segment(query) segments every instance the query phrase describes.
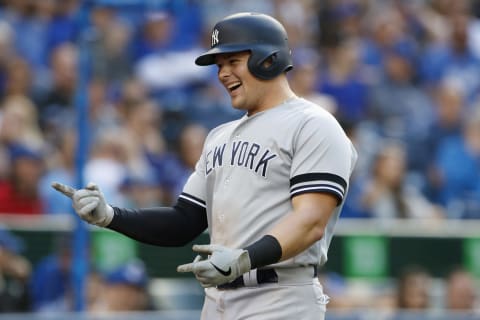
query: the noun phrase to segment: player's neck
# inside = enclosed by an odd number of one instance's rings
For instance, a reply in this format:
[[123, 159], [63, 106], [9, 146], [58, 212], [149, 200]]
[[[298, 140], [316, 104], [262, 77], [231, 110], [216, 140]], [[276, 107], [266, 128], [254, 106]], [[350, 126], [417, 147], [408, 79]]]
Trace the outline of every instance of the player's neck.
[[290, 99], [296, 97], [295, 93], [291, 89], [285, 77], [278, 77], [272, 80], [264, 81], [259, 81], [257, 89], [257, 101], [256, 99], [251, 108], [248, 109], [247, 114], [249, 117], [255, 114], [281, 105]]
[[280, 78], [276, 82], [272, 84], [271, 90], [266, 91], [265, 98], [266, 103], [269, 107], [266, 108], [271, 108], [282, 104], [296, 96], [296, 95], [292, 90], [289, 85], [286, 79]]

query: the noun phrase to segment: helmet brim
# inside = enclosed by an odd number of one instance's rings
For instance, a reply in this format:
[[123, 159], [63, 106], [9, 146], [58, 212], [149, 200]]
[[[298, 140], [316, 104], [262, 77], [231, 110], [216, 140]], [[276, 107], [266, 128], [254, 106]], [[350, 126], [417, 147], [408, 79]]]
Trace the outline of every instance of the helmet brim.
[[195, 59], [195, 64], [201, 66], [205, 66], [215, 64], [215, 56], [219, 54], [228, 53], [233, 53], [246, 51], [250, 51], [252, 45], [235, 44], [233, 45], [220, 45], [212, 48], [203, 54], [199, 56]]

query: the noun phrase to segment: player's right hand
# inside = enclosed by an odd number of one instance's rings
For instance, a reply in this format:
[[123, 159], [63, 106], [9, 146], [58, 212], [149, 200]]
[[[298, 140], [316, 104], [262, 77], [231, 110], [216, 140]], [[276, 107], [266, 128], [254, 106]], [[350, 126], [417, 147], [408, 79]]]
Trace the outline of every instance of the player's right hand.
[[72, 199], [72, 205], [75, 211], [80, 218], [89, 223], [102, 227], [109, 225], [113, 218], [114, 214], [113, 208], [109, 205], [106, 202], [103, 194], [95, 183], [90, 182], [85, 188], [77, 190], [69, 186], [54, 181], [51, 186], [56, 190]]
[[[195, 276], [202, 286], [205, 288], [216, 286], [229, 282], [251, 270], [251, 263], [248, 251], [241, 249], [234, 249], [214, 244], [209, 245], [194, 245], [192, 249], [199, 254], [192, 263], [184, 264], [177, 267], [177, 272], [193, 272]], [[208, 259], [203, 259], [202, 255], [208, 255]]]

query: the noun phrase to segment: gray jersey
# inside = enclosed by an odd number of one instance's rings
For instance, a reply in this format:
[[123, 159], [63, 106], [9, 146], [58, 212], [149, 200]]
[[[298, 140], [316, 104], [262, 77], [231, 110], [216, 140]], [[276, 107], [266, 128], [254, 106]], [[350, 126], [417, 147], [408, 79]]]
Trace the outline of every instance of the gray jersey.
[[180, 197], [205, 208], [207, 212], [211, 242], [233, 248], [242, 248], [260, 239], [284, 216], [292, 210], [291, 198], [302, 193], [317, 192], [324, 192], [332, 194], [338, 198], [339, 203], [326, 228], [323, 238], [305, 251], [294, 257], [278, 264], [284, 266], [293, 266], [311, 264], [324, 264], [327, 259], [327, 253], [333, 233], [348, 187], [348, 182], [357, 157], [356, 153], [350, 141], [334, 117], [322, 108], [302, 98], [294, 98], [274, 108], [224, 124], [212, 130], [206, 139], [202, 155], [196, 166], [196, 170], [189, 178]]

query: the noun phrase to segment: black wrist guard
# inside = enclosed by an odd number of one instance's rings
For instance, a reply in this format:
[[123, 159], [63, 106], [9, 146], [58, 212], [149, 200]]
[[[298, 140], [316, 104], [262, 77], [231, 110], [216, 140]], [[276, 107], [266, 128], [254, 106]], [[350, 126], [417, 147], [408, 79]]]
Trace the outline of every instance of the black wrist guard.
[[282, 249], [280, 244], [277, 239], [273, 236], [269, 235], [265, 235], [264, 237], [250, 245], [244, 249], [248, 251], [251, 263], [251, 269], [257, 268], [272, 264], [277, 262], [281, 259], [282, 253]]

